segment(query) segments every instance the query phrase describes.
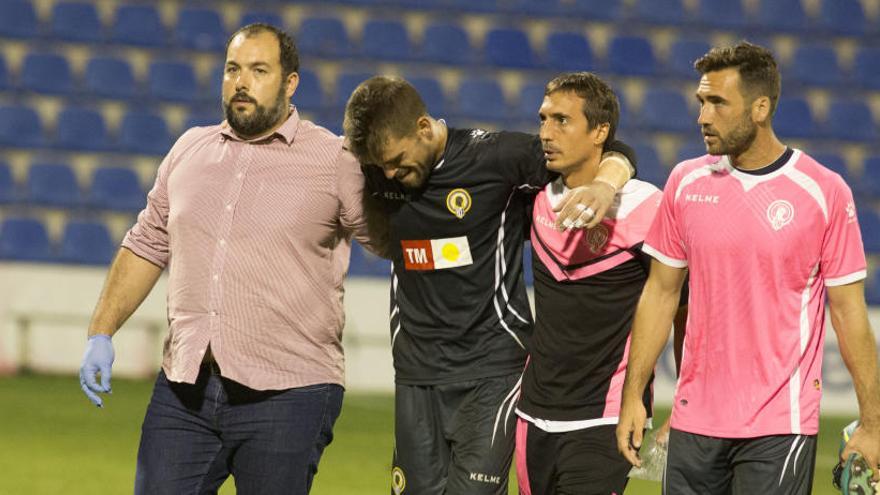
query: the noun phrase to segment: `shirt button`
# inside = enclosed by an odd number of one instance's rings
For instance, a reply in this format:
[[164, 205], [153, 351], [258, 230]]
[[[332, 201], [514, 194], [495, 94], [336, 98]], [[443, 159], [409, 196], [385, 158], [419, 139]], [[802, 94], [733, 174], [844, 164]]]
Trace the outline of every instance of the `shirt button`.
[[225, 246], [226, 242], [225, 239], [221, 239], [220, 238], [219, 243], [221, 246]]
[[237, 176], [238, 179], [242, 179], [243, 177], [243, 173], [238, 173]]
[[218, 281], [219, 277], [216, 273], [215, 275], [212, 276], [212, 278], [215, 282]]
[[217, 312], [215, 311], [211, 311], [210, 315], [213, 316], [217, 316]]
[[232, 204], [227, 204], [225, 208], [226, 208], [227, 211], [231, 211], [232, 209]]

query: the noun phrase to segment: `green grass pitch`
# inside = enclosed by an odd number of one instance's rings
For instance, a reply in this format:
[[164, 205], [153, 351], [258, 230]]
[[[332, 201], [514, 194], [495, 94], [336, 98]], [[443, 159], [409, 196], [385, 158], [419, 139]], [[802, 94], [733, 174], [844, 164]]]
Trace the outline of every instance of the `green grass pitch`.
[[[94, 408], [82, 394], [75, 377], [20, 376], [0, 379], [0, 495], [34, 495], [123, 494], [132, 492], [136, 453], [140, 427], [153, 382], [114, 380], [114, 394], [107, 398], [105, 409]], [[325, 452], [312, 492], [317, 495], [388, 494], [393, 422], [393, 400], [391, 396], [350, 393], [345, 396], [343, 411], [335, 429], [335, 439]], [[853, 418], [843, 417], [822, 417], [813, 494], [835, 494], [829, 478], [835, 460], [840, 430]], [[626, 491], [627, 495], [660, 494], [659, 483], [632, 481]], [[226, 495], [236, 493], [231, 479], [219, 492]], [[515, 494], [515, 482], [508, 493]]]

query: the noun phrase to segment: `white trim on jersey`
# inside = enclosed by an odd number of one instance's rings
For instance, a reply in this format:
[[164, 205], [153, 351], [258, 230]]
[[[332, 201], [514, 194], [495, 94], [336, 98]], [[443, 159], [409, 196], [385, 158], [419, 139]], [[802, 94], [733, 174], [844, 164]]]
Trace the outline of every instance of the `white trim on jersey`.
[[715, 164], [708, 164], [693, 170], [683, 177], [679, 184], [674, 197], [675, 201], [677, 201], [682, 192], [685, 187], [702, 178], [710, 175], [717, 170]]
[[[617, 425], [619, 421], [619, 416], [598, 418], [586, 420], [561, 421], [557, 420], [546, 420], [532, 417], [517, 408], [515, 413], [522, 419], [532, 424], [537, 428], [548, 433], [564, 433], [574, 431], [582, 430], [594, 427], [608, 425]], [[646, 421], [646, 426], [649, 430], [653, 428], [653, 423], [652, 418], [648, 417]]]
[[642, 251], [666, 265], [675, 268], [686, 268], [688, 264], [687, 260], [678, 260], [667, 256], [661, 253], [656, 249], [644, 242], [642, 246]]
[[[809, 306], [810, 308], [810, 300], [811, 290], [817, 274], [819, 265], [817, 263], [812, 269], [805, 287], [801, 295], [801, 306], [799, 322], [799, 357], [802, 357], [809, 341], [811, 332]], [[800, 358], [789, 380], [790, 404], [790, 424], [792, 434], [801, 434], [800, 397], [801, 385]]]
[[828, 278], [824, 279], [824, 283], [827, 287], [840, 286], [850, 284], [864, 279], [868, 276], [866, 270], [861, 270], [850, 274], [839, 277], [832, 278]]
[[505, 300], [505, 307], [513, 313], [518, 318], [525, 323], [528, 323], [519, 314], [514, 311], [510, 304], [504, 285], [502, 269], [504, 261], [502, 257], [503, 251], [504, 226], [506, 217], [506, 213], [514, 194], [512, 192], [502, 213], [498, 233], [498, 239], [496, 245], [495, 274], [495, 290], [493, 294], [493, 305], [501, 325], [505, 330], [517, 343], [521, 348], [525, 349], [525, 346], [504, 320], [504, 314], [499, 303], [498, 292], [499, 287], [503, 289], [502, 294]]
[[655, 193], [660, 192], [658, 188], [652, 184], [635, 179], [632, 179], [627, 182], [619, 193], [615, 196], [615, 200], [605, 217], [619, 220], [623, 220], [640, 206]]
[[[502, 401], [499, 406], [492, 432], [492, 437], [490, 445], [494, 446], [495, 436], [503, 414], [505, 419], [504, 423], [504, 435], [507, 436], [507, 418], [510, 416], [514, 406], [518, 399], [522, 381], [522, 376], [521, 374], [518, 380], [512, 389]], [[507, 413], [504, 413], [505, 405], [509, 401], [510, 401], [507, 407]]]
[[[826, 199], [819, 184], [812, 178], [803, 172], [793, 167], [789, 167], [786, 171], [785, 175], [798, 185], [804, 189], [818, 204], [823, 213], [824, 218], [827, 223], [828, 220], [828, 209]], [[799, 152], [794, 154], [799, 156]]]
[[393, 349], [397, 337], [401, 329], [401, 325], [399, 311], [399, 306], [397, 302], [397, 296], [398, 280], [395, 273], [393, 271], [393, 266], [392, 269], [392, 296], [394, 303], [389, 319], [393, 319], [396, 313], [398, 316], [398, 324], [393, 333], [392, 332], [391, 347]]

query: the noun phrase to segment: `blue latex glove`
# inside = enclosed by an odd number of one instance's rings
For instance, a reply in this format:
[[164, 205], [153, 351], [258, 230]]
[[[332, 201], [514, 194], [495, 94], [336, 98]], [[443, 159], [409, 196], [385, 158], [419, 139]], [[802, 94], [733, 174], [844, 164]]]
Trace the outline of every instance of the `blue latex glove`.
[[[80, 371], [80, 383], [83, 391], [92, 403], [99, 407], [103, 407], [102, 399], [96, 393], [111, 393], [111, 369], [115, 355], [111, 339], [108, 335], [99, 334], [89, 337]], [[97, 373], [101, 374], [101, 384], [97, 383]]]

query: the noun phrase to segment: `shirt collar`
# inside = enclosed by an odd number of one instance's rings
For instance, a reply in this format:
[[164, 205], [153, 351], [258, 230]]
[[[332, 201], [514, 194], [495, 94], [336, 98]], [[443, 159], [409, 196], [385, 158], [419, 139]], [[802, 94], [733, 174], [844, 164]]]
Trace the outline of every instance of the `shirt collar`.
[[270, 134], [265, 135], [250, 139], [244, 139], [238, 136], [228, 124], [221, 125], [221, 136], [225, 139], [230, 139], [236, 141], [257, 144], [271, 141], [275, 136], [282, 140], [288, 145], [292, 144], [296, 134], [300, 120], [297, 109], [294, 105], [290, 105], [290, 114], [287, 120], [278, 128]]

